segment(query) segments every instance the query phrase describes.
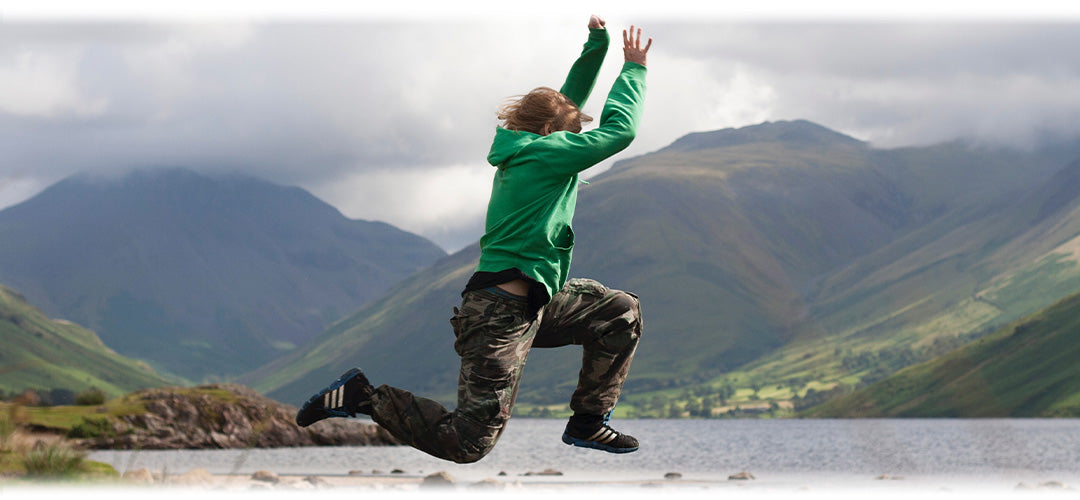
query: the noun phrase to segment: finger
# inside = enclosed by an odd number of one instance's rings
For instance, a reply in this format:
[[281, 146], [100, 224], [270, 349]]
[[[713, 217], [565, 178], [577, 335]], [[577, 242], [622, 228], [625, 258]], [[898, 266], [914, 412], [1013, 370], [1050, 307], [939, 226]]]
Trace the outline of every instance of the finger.
[[624, 29], [622, 32], [624, 43], [624, 47], [628, 47], [630, 46], [628, 36], [627, 34], [627, 30]]
[[651, 46], [653, 40], [650, 36], [646, 45], [646, 46], [643, 51], [647, 53]]
[[638, 28], [637, 34], [637, 38], [635, 42], [635, 48], [640, 50], [641, 46], [640, 42], [642, 34], [642, 29]]

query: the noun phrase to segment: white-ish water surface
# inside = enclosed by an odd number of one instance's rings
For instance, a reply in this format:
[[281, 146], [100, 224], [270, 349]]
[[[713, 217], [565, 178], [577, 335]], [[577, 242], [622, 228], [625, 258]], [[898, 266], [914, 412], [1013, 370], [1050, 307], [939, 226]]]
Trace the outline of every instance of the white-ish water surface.
[[[248, 474], [261, 469], [287, 475], [389, 474], [396, 468], [406, 477], [444, 471], [463, 481], [498, 477], [551, 485], [655, 481], [665, 486], [664, 473], [680, 472], [682, 484], [715, 487], [804, 489], [813, 487], [906, 489], [917, 488], [1014, 489], [1020, 482], [1034, 486], [1054, 481], [1075, 486], [1080, 478], [1080, 419], [890, 419], [868, 420], [618, 420], [611, 425], [640, 439], [640, 451], [619, 455], [568, 446], [560, 441], [564, 420], [514, 418], [495, 449], [479, 463], [462, 465], [437, 459], [408, 447], [326, 447], [240, 450], [100, 451], [90, 454], [91, 459], [110, 463], [120, 472], [142, 468], [179, 474], [194, 468], [204, 468], [215, 474]], [[748, 482], [728, 482], [729, 474], [749, 470], [756, 479]], [[524, 475], [548, 469], [560, 471], [560, 476]]]

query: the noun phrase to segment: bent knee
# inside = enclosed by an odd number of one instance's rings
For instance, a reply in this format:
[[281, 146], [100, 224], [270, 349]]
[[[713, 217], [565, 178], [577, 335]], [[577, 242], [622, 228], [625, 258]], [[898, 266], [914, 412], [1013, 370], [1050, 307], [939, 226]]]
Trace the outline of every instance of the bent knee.
[[494, 447], [496, 441], [491, 441], [491, 442], [477, 446], [471, 446], [465, 447], [456, 455], [450, 458], [456, 463], [465, 464], [475, 463], [485, 457]]
[[625, 318], [628, 322], [640, 324], [641, 320], [641, 315], [640, 302], [637, 296], [631, 293], [622, 291], [613, 291], [614, 296], [611, 300], [610, 305], [612, 309], [620, 313], [619, 316]]
[[506, 424], [506, 419], [493, 419], [481, 424], [476, 423], [467, 419], [462, 420], [468, 424], [458, 428], [458, 449], [450, 458], [453, 462], [464, 464], [477, 462], [487, 455], [494, 447], [501, 436]]

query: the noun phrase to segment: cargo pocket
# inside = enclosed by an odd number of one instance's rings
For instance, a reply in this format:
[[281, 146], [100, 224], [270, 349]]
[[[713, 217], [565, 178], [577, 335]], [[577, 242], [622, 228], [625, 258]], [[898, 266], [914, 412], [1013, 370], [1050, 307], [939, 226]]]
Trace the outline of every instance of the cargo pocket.
[[510, 417], [512, 401], [513, 368], [496, 360], [484, 360], [469, 367], [465, 375], [464, 399], [459, 403], [462, 413], [475, 422], [484, 426], [494, 426], [498, 427], [505, 423]]
[[595, 280], [579, 278], [574, 278], [567, 281], [565, 286], [570, 293], [578, 295], [589, 295], [600, 298], [604, 297], [608, 292], [608, 288]]

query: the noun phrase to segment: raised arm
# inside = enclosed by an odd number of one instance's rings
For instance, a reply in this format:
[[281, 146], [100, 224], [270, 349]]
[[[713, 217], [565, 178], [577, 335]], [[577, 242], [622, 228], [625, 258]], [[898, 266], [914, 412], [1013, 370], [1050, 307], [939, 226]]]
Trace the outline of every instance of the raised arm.
[[595, 84], [601, 66], [609, 45], [610, 38], [605, 26], [605, 21], [598, 16], [594, 15], [590, 19], [589, 26], [589, 36], [579, 57], [572, 66], [566, 79], [560, 91], [574, 102], [579, 108], [583, 107]]
[[641, 30], [631, 27], [628, 33], [624, 30], [624, 50], [625, 62], [608, 96], [597, 128], [582, 133], [556, 132], [548, 136], [545, 141], [537, 141], [535, 153], [538, 157], [551, 156], [543, 161], [561, 174], [574, 174], [590, 167], [626, 148], [635, 137], [642, 113], [645, 90], [646, 56], [651, 44], [651, 37], [642, 48]]

